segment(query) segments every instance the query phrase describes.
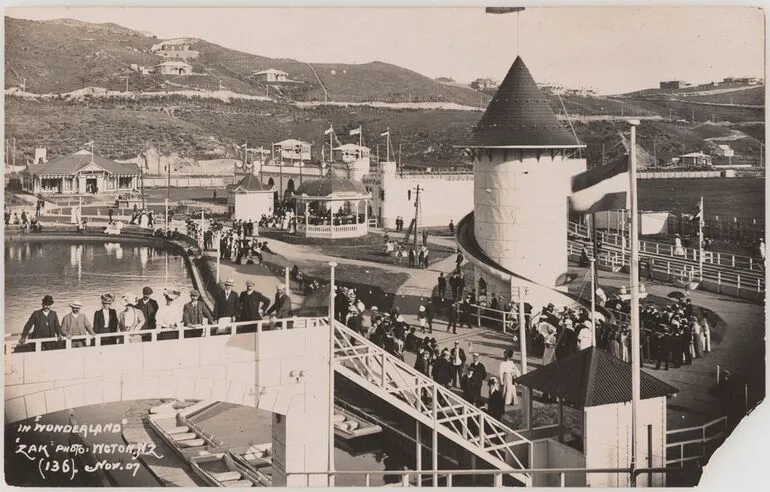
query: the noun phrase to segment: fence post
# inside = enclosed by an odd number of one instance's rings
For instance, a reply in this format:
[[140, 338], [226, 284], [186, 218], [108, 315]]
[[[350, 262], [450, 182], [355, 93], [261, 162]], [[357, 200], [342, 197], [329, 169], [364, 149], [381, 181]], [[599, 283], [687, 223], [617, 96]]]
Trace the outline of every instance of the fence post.
[[507, 312], [503, 311], [502, 316], [503, 327], [502, 328], [503, 333], [507, 333], [506, 326], [506, 313]]
[[656, 243], [656, 254], [659, 254], [659, 243]]
[[721, 270], [718, 270], [717, 275], [717, 292], [720, 293], [721, 293], [721, 282], [722, 284], [721, 275]]
[[732, 266], [734, 269], [735, 265], [735, 255], [731, 255], [732, 261]]
[[562, 488], [566, 487], [565, 486], [565, 472], [560, 472], [559, 475], [560, 485], [558, 485]]
[[738, 274], [737, 277], [737, 288], [738, 294], [739, 294], [741, 286], [740, 284], [741, 284], [740, 274]]
[[717, 252], [717, 265], [721, 265], [721, 253], [719, 252]]
[[481, 326], [481, 308], [478, 304], [477, 306], [477, 327], [480, 328]]

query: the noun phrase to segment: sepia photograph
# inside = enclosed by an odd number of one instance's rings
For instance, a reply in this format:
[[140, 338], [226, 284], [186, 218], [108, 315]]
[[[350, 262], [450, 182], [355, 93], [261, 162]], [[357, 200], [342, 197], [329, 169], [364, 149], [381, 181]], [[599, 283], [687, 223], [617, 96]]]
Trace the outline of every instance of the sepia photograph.
[[4, 352], [4, 486], [11, 487], [701, 487], [734, 438], [743, 433], [743, 453], [762, 453], [768, 428], [753, 427], [766, 394], [765, 11], [749, 6], [681, 6], [511, 7], [489, 2], [490, 6], [248, 7], [5, 7], [4, 12]]

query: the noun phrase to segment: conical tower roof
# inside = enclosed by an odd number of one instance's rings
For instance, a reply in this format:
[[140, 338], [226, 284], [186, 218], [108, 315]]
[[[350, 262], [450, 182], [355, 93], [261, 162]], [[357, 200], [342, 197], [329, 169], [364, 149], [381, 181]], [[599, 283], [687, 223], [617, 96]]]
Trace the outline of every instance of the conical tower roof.
[[521, 58], [517, 57], [481, 119], [472, 132], [471, 143], [467, 146], [473, 148], [496, 147], [521, 148], [573, 148], [582, 146], [572, 133], [559, 122], [550, 106], [548, 99], [540, 90]]

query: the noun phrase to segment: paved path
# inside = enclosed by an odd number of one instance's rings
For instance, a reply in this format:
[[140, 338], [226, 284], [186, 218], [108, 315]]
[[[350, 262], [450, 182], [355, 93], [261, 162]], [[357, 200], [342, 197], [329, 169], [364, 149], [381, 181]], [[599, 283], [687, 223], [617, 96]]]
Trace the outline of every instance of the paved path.
[[[673, 428], [699, 425], [722, 415], [720, 404], [713, 392], [717, 382], [717, 365], [736, 374], [751, 374], [764, 369], [764, 315], [762, 307], [756, 304], [709, 292], [697, 291], [692, 294], [693, 303], [710, 309], [722, 317], [727, 325], [725, 337], [706, 357], [694, 360], [692, 365], [666, 371], [656, 370], [648, 363], [643, 369], [680, 390], [677, 396], [669, 400], [669, 426]], [[340, 258], [315, 252], [311, 246], [293, 245], [270, 238], [271, 249], [280, 253], [287, 265], [296, 264], [301, 267], [311, 261], [329, 261], [366, 268], [378, 268], [388, 272], [409, 273], [409, 278], [398, 290], [398, 295], [415, 296], [428, 295], [433, 290], [439, 272], [449, 273], [455, 268], [455, 256], [451, 255], [425, 269], [411, 269], [398, 265]], [[511, 346], [513, 334], [504, 334], [498, 330], [474, 328], [458, 328], [457, 334], [446, 333], [446, 321], [437, 318], [433, 323], [434, 331], [430, 336], [435, 337], [441, 347], [451, 347], [456, 339], [469, 355], [477, 351], [489, 374], [496, 374], [505, 349]], [[276, 283], [282, 282], [282, 272], [272, 272], [265, 266], [239, 265], [223, 262], [222, 267], [222, 278], [232, 277], [236, 282], [235, 290], [244, 290], [246, 278], [254, 278], [257, 289], [272, 299]], [[628, 284], [628, 275], [601, 271], [599, 278], [600, 286], [617, 287]], [[646, 282], [647, 292], [663, 297], [676, 288], [659, 282]], [[579, 275], [570, 290], [579, 291], [587, 270], [573, 266], [569, 269]], [[454, 239], [430, 236], [429, 243], [454, 246]], [[408, 323], [419, 328], [415, 313], [402, 313]], [[295, 292], [292, 296], [295, 307], [301, 306], [302, 297]], [[540, 365], [540, 360], [529, 358], [530, 370]], [[408, 355], [407, 360], [413, 364], [413, 355]]]

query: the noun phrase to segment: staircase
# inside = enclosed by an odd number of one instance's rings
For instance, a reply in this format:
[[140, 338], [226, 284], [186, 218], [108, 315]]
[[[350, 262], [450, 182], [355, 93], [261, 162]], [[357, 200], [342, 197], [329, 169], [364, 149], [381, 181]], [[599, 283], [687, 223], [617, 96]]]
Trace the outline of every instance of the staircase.
[[530, 458], [531, 442], [502, 423], [494, 419], [462, 398], [385, 351], [337, 321], [333, 321], [334, 359], [336, 372], [422, 423], [496, 468], [508, 472], [510, 476], [525, 485], [531, 485], [531, 475], [515, 471], [526, 468]]

